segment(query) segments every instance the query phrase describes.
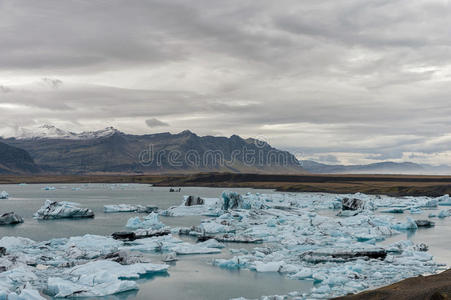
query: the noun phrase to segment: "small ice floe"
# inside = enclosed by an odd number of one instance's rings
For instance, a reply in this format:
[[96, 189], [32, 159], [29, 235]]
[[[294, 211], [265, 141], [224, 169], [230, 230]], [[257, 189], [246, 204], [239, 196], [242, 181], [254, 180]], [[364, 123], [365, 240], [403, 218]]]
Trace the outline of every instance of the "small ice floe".
[[80, 208], [77, 203], [63, 201], [59, 202], [50, 200], [46, 200], [44, 204], [34, 215], [35, 218], [40, 219], [49, 219], [72, 218], [91, 218], [95, 216], [92, 210], [87, 208]]
[[48, 294], [55, 297], [101, 297], [126, 291], [138, 289], [136, 282], [131, 280], [139, 279], [140, 276], [151, 273], [158, 273], [167, 272], [168, 266], [166, 265], [147, 263], [140, 263], [129, 265], [122, 265], [116, 262], [105, 260], [99, 260], [73, 267], [65, 272], [66, 278], [56, 277], [52, 277], [48, 278], [47, 287]]
[[52, 239], [44, 242], [36, 242], [29, 239], [16, 237], [4, 237], [0, 239], [0, 298], [9, 299], [44, 299], [39, 294], [38, 290], [52, 297], [89, 297], [106, 296], [126, 291], [139, 289], [136, 280], [147, 274], [167, 273], [169, 265], [163, 264], [157, 264], [151, 263], [139, 253], [132, 253], [118, 249], [124, 244], [109, 237], [90, 235], [77, 237]]
[[359, 198], [351, 198], [345, 197], [341, 199], [341, 210], [337, 215], [337, 216], [346, 217], [355, 216], [362, 212], [366, 210], [375, 210], [375, 207], [372, 201], [357, 199]]
[[431, 221], [427, 220], [415, 220], [415, 224], [416, 223], [418, 227], [426, 227], [424, 228], [434, 227], [435, 225], [435, 223]]
[[219, 216], [221, 213], [221, 200], [217, 198], [201, 198], [193, 196], [184, 196], [181, 206], [174, 206], [160, 212], [160, 215], [173, 217], [180, 216], [205, 215], [203, 216]]
[[163, 255], [162, 260], [164, 262], [173, 262], [178, 260], [177, 257], [177, 253], [173, 252], [169, 252], [171, 253], [167, 253]]
[[414, 207], [410, 208], [410, 214], [421, 214], [423, 211], [419, 208]]
[[1, 215], [0, 216], [0, 225], [12, 225], [22, 223], [24, 222], [23, 218], [13, 212], [8, 212], [10, 213], [5, 213]]
[[127, 228], [136, 229], [160, 229], [164, 227], [165, 225], [161, 222], [159, 221], [158, 214], [153, 212], [147, 216], [142, 219], [139, 217], [133, 217], [128, 220], [126, 226]]
[[134, 205], [130, 204], [119, 204], [117, 205], [104, 205], [104, 212], [107, 213], [131, 212], [144, 213], [148, 213], [157, 212], [159, 207], [153, 206]]
[[445, 218], [451, 216], [451, 210], [441, 210], [437, 216], [439, 217], [437, 218]]
[[451, 197], [448, 194], [444, 195], [435, 199], [438, 201], [438, 205], [441, 206], [451, 206]]
[[53, 191], [57, 189], [53, 186], [47, 186], [41, 189], [47, 191]]
[[404, 213], [404, 211], [408, 208], [404, 207], [391, 207], [393, 208], [388, 208], [380, 211], [380, 212], [385, 213], [389, 213], [400, 214]]
[[5, 191], [2, 191], [0, 194], [0, 199], [8, 199], [9, 198], [9, 194]]
[[392, 228], [396, 230], [414, 230], [418, 228], [418, 226], [414, 220], [412, 218], [408, 217], [407, 218], [405, 222], [401, 222], [399, 221], [391, 225], [391, 229]]
[[140, 229], [133, 231], [126, 231], [116, 232], [112, 234], [112, 237], [117, 240], [130, 241], [134, 241], [134, 240], [147, 238], [154, 237], [159, 237], [167, 235], [168, 235], [172, 232], [168, 229], [166, 228], [163, 228], [159, 229], [155, 229], [157, 230], [149, 229]]

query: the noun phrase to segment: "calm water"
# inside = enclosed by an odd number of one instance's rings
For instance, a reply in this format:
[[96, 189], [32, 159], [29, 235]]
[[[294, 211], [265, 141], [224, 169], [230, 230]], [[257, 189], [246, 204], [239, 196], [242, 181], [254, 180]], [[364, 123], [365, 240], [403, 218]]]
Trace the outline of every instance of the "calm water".
[[[25, 224], [0, 227], [0, 238], [4, 236], [22, 236], [38, 241], [48, 240], [54, 238], [75, 236], [87, 234], [108, 235], [116, 231], [124, 230], [127, 220], [137, 213], [116, 213], [104, 214], [103, 205], [124, 203], [131, 204], [155, 205], [163, 209], [180, 204], [184, 195], [197, 195], [205, 197], [218, 197], [224, 188], [199, 188], [191, 187], [183, 188], [181, 193], [169, 193], [167, 188], [131, 184], [127, 185], [95, 184], [80, 185], [76, 184], [67, 185], [55, 184], [56, 191], [43, 191], [44, 185], [0, 185], [0, 191], [5, 190], [11, 195], [9, 200], [0, 200], [2, 212], [14, 211], [24, 218]], [[219, 255], [196, 255], [184, 256], [169, 268], [169, 274], [143, 278], [139, 280], [140, 290], [107, 297], [101, 299], [226, 299], [242, 296], [249, 298], [257, 298], [263, 295], [286, 294], [292, 291], [309, 291], [312, 286], [312, 282], [286, 279], [278, 274], [257, 273], [246, 270], [226, 270], [210, 265], [214, 258], [231, 256], [226, 247]], [[384, 244], [407, 238], [417, 242], [424, 242], [430, 246], [430, 253], [434, 255], [437, 262], [451, 265], [451, 253], [448, 249], [451, 244], [451, 217], [442, 220], [435, 218], [436, 226], [430, 229], [421, 229], [389, 238]], [[92, 209], [95, 214], [95, 219], [73, 220], [55, 220], [39, 221], [32, 218], [33, 213], [44, 203], [45, 199], [72, 201]], [[162, 222], [170, 226], [189, 226], [199, 224], [201, 217], [175, 217], [171, 218], [159, 217]], [[421, 215], [406, 213], [392, 216], [402, 219], [410, 216], [416, 219], [426, 219], [430, 211], [424, 211]], [[273, 193], [271, 190], [264, 190], [232, 188], [239, 193], [251, 192]], [[158, 255], [151, 255], [152, 261], [158, 263], [162, 258]], [[254, 247], [250, 245], [231, 244], [233, 248]], [[329, 210], [326, 214], [334, 213]]]
[[[167, 188], [131, 184], [127, 185], [93, 184], [83, 185], [75, 184], [67, 185], [61, 184], [49, 185], [56, 187], [55, 191], [46, 191], [42, 189], [48, 185], [33, 185], [24, 186], [14, 185], [0, 185], [0, 190], [6, 190], [10, 195], [10, 199], [1, 201], [1, 212], [13, 211], [22, 216], [25, 222], [15, 226], [0, 226], [0, 238], [4, 236], [18, 236], [27, 237], [37, 241], [42, 241], [54, 238], [76, 236], [87, 234], [110, 235], [116, 231], [124, 230], [127, 220], [137, 213], [114, 213], [104, 214], [103, 205], [124, 203], [131, 204], [155, 205], [163, 209], [176, 205], [180, 205], [184, 195], [199, 195], [205, 197], [218, 197], [224, 188], [183, 188], [181, 193], [169, 193]], [[307, 291], [311, 289], [312, 283], [308, 281], [289, 280], [278, 274], [264, 274], [243, 270], [225, 270], [211, 265], [211, 261], [215, 258], [231, 256], [226, 247], [222, 254], [212, 255], [190, 255], [181, 257], [179, 261], [171, 265], [168, 275], [151, 276], [139, 280], [139, 291], [128, 292], [98, 299], [228, 299], [242, 296], [250, 298], [257, 298], [263, 295], [284, 294], [293, 291]], [[67, 220], [52, 220], [40, 221], [33, 219], [32, 215], [41, 207], [46, 199], [76, 202], [93, 210], [95, 214], [95, 219]], [[201, 217], [159, 217], [162, 222], [170, 226], [188, 226], [200, 224]], [[249, 191], [271, 193], [271, 190], [261, 190], [234, 188], [234, 191], [244, 193]], [[158, 263], [162, 258], [158, 255], [150, 255], [153, 262]], [[232, 248], [246, 248], [250, 245], [231, 244]]]

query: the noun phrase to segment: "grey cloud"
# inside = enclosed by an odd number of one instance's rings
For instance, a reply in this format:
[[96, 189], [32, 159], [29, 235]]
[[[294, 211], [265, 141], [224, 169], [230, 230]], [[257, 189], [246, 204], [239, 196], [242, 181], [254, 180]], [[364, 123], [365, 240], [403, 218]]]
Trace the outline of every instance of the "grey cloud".
[[6, 86], [2, 85], [0, 85], [0, 92], [7, 93], [8, 93], [12, 91], [12, 89]]
[[147, 126], [151, 128], [160, 127], [164, 127], [171, 126], [168, 123], [161, 121], [156, 118], [150, 118], [152, 119], [148, 119], [145, 121]]
[[320, 162], [322, 162], [332, 164], [339, 163], [339, 161], [336, 156], [332, 155], [320, 155], [318, 158]]
[[64, 82], [58, 79], [44, 78], [42, 78], [42, 82], [47, 85], [55, 89], [59, 88], [63, 83]]
[[[451, 36], [443, 29], [451, 26], [451, 8], [445, 4], [435, 1], [342, 0], [332, 1], [319, 0], [245, 1], [149, 1], [43, 1], [7, 0], [0, 2], [0, 28], [9, 28], [0, 32], [0, 51], [5, 54], [0, 57], [0, 103], [2, 114], [1, 126], [14, 127], [46, 121], [67, 122], [81, 127], [113, 123], [141, 133], [170, 124], [171, 130], [180, 131], [189, 127], [200, 134], [266, 136], [275, 146], [307, 153], [354, 152], [371, 159], [397, 159], [407, 152], [435, 153], [450, 150], [451, 141], [446, 137], [451, 127], [449, 102], [451, 65]], [[11, 82], [14, 77], [39, 80], [45, 87]]]

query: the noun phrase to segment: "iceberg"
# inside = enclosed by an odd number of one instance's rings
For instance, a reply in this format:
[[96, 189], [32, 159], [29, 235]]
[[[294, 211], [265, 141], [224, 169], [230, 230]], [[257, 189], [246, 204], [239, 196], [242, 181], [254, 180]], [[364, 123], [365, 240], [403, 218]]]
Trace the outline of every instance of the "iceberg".
[[5, 191], [2, 191], [0, 194], [0, 199], [8, 199], [9, 198], [9, 194]]
[[138, 217], [134, 217], [129, 219], [127, 222], [126, 226], [127, 228], [138, 229], [152, 229], [154, 230], [163, 228], [165, 225], [159, 221], [157, 213], [152, 212], [147, 216], [142, 219]]
[[185, 206], [202, 205], [204, 205], [205, 201], [205, 200], [197, 196], [185, 196], [184, 203]]
[[[196, 215], [211, 216], [218, 217], [221, 213], [221, 208], [220, 199], [216, 198], [201, 198], [201, 201], [196, 199], [194, 200], [189, 200], [189, 197], [196, 198], [192, 196], [185, 196], [180, 206], [174, 206], [160, 212], [160, 215], [167, 216], [175, 217], [180, 216], [194, 216]], [[198, 204], [202, 202], [204, 204]]]
[[7, 213], [0, 215], [0, 225], [12, 225], [22, 223], [24, 222], [23, 218], [13, 212], [8, 212], [10, 213]]
[[446, 195], [436, 198], [437, 202], [438, 200], [438, 205], [441, 206], [451, 206], [451, 198], [447, 193]]
[[107, 213], [131, 212], [144, 213], [149, 213], [156, 212], [158, 211], [158, 207], [152, 206], [134, 205], [128, 204], [119, 204], [117, 205], [104, 205], [104, 212]]
[[439, 218], [445, 218], [451, 216], [451, 211], [449, 210], [441, 210], [438, 215]]
[[91, 218], [95, 216], [92, 210], [87, 208], [80, 208], [77, 203], [63, 201], [59, 202], [50, 200], [46, 200], [44, 204], [34, 215], [35, 218], [40, 219], [49, 219], [72, 218]]
[[143, 275], [151, 273], [166, 273], [169, 266], [164, 264], [138, 263], [130, 265], [122, 265], [116, 262], [105, 260], [99, 260], [73, 267], [65, 272], [67, 279], [51, 277], [48, 279], [47, 290], [49, 294], [55, 297], [94, 297], [105, 296], [131, 290], [138, 289], [136, 282], [128, 279], [138, 279]]
[[[214, 259], [213, 265], [223, 268], [234, 269], [247, 269], [259, 272], [277, 272], [291, 278], [300, 280], [311, 279], [315, 284], [315, 289], [302, 295], [303, 299], [318, 298], [331, 298], [373, 287], [387, 284], [426, 272], [435, 272], [439, 266], [432, 261], [432, 257], [427, 252], [427, 246], [423, 245], [406, 244], [398, 248], [391, 246], [377, 246], [379, 242], [402, 231], [416, 229], [418, 224], [410, 217], [403, 221], [398, 221], [391, 216], [377, 213], [377, 207], [400, 208], [404, 209], [426, 207], [434, 207], [434, 202], [428, 203], [430, 199], [423, 197], [397, 198], [359, 194], [341, 196], [340, 200], [347, 198], [343, 212], [348, 218], [335, 218], [321, 212], [325, 209], [338, 209], [337, 197], [329, 194], [308, 193], [292, 194], [249, 194], [241, 195], [231, 192], [226, 192], [222, 194], [223, 202], [221, 209], [223, 214], [202, 222], [200, 228], [183, 229], [183, 234], [199, 235], [199, 239], [204, 241], [213, 238], [220, 242], [255, 240], [264, 243], [265, 247], [257, 247], [245, 251], [231, 250], [236, 256], [229, 258]], [[431, 223], [418, 220], [420, 226], [426, 226]], [[225, 228], [233, 231], [226, 233], [221, 233]], [[211, 232], [205, 236], [206, 228]]]
[[405, 222], [397, 222], [393, 224], [392, 225], [391, 227], [396, 230], [414, 230], [418, 228], [418, 226], [414, 220], [412, 218], [408, 217], [407, 218]]

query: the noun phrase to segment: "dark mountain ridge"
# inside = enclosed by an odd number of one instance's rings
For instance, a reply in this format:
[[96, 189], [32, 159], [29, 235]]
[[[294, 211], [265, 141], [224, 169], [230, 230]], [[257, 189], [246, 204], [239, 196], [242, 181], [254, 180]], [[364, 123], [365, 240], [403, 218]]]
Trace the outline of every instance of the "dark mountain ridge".
[[200, 136], [190, 131], [186, 130], [177, 134], [163, 133], [140, 135], [126, 134], [112, 128], [101, 131], [103, 134], [89, 133], [78, 134], [64, 132], [48, 126], [52, 129], [52, 135], [34, 136], [23, 138], [14, 138], [2, 139], [4, 143], [27, 150], [41, 168], [47, 172], [65, 174], [124, 173], [170, 173], [215, 172], [281, 173], [294, 174], [305, 173], [299, 162], [291, 153], [273, 148], [269, 144], [253, 139], [244, 139], [236, 135], [230, 137]]
[[28, 152], [22, 149], [5, 144], [0, 142], [0, 174], [23, 174], [36, 173], [40, 172], [40, 168], [35, 164], [32, 158]]
[[445, 165], [435, 166], [424, 164], [420, 164], [409, 162], [381, 162], [364, 165], [332, 165], [320, 163], [309, 160], [303, 160], [301, 163], [304, 169], [309, 172], [319, 174], [413, 174], [417, 175], [422, 174], [438, 175], [443, 174], [451, 174], [451, 168]]

